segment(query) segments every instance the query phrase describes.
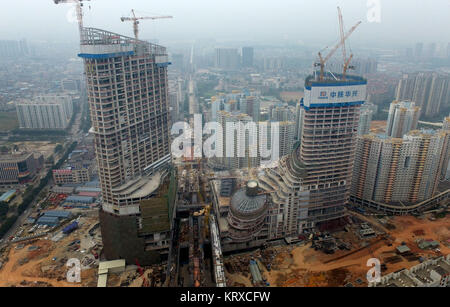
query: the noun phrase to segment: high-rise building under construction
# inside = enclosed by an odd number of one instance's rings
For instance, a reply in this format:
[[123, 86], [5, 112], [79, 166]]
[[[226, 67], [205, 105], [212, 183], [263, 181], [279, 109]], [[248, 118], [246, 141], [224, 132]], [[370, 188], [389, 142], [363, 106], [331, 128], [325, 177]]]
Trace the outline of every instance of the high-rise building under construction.
[[270, 219], [269, 233], [271, 238], [288, 236], [310, 231], [314, 228], [331, 220], [339, 219], [345, 215], [344, 207], [349, 197], [358, 124], [361, 105], [365, 102], [367, 81], [361, 77], [351, 76], [344, 77], [337, 75], [326, 74], [322, 80], [311, 76], [305, 80], [305, 96], [301, 103], [301, 144], [289, 155], [280, 160], [276, 169], [266, 169], [264, 174], [259, 177], [260, 186], [271, 193], [274, 208], [271, 212], [276, 215]]
[[167, 75], [168, 57], [164, 47], [94, 28], [83, 28], [81, 35], [81, 52], [79, 56], [84, 59], [88, 98], [95, 142], [95, 149], [103, 200], [100, 218], [105, 256], [109, 259], [123, 258], [133, 264], [137, 258], [142, 263], [158, 261], [159, 256], [168, 251], [170, 239], [170, 213], [164, 197], [160, 195], [169, 172], [165, 166], [170, 160], [170, 139], [169, 134], [170, 116], [168, 98], [168, 79]]
[[447, 168], [448, 160], [447, 153], [450, 135], [450, 130], [445, 128], [441, 130], [412, 130], [401, 138], [391, 138], [384, 135], [367, 135], [358, 137], [355, 163], [353, 174], [351, 193], [355, 198], [396, 205], [400, 207], [417, 203], [432, 197], [436, 190], [442, 170]]

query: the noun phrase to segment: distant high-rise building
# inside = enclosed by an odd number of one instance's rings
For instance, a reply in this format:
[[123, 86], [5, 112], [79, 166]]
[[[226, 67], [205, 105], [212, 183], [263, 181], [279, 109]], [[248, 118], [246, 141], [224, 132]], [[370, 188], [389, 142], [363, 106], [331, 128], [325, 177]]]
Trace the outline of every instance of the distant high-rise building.
[[361, 112], [358, 125], [358, 135], [364, 135], [369, 133], [373, 114], [373, 111], [369, 109], [362, 109]]
[[215, 67], [227, 70], [234, 70], [239, 68], [240, 62], [240, 56], [238, 52], [238, 49], [232, 48], [216, 48]]
[[442, 132], [445, 133], [445, 137], [444, 152], [442, 156], [442, 161], [441, 176], [443, 179], [447, 178], [448, 172], [449, 169], [450, 171], [450, 113], [449, 116], [444, 119], [443, 126]]
[[4, 40], [0, 40], [0, 57], [12, 58], [16, 58], [26, 56], [30, 54], [30, 51], [26, 40], [24, 39], [20, 41]]
[[420, 108], [416, 106], [414, 102], [408, 101], [393, 101], [390, 106], [388, 118], [387, 125], [386, 135], [392, 137], [397, 138], [401, 138], [408, 132], [417, 128], [420, 112]]
[[[222, 149], [221, 157], [218, 159], [220, 164], [224, 167], [230, 169], [236, 169], [250, 167], [256, 167], [260, 165], [260, 160], [257, 154], [258, 148], [258, 129], [257, 125], [249, 115], [237, 112], [232, 113], [225, 111], [219, 111], [217, 121], [222, 126], [222, 135], [217, 137], [217, 147]], [[239, 124], [243, 127], [249, 124], [250, 125], [254, 124], [254, 129], [238, 129]], [[235, 125], [236, 129], [231, 132], [230, 124]]]
[[[167, 67], [169, 63], [166, 48], [133, 38], [94, 28], [84, 28], [81, 35], [81, 52], [79, 56], [84, 59], [88, 98], [95, 142], [95, 150], [100, 184], [102, 191], [102, 207], [99, 214], [105, 257], [109, 259], [125, 259], [129, 263], [135, 263], [137, 258], [142, 265], [158, 262], [168, 254], [170, 242], [171, 220], [171, 205], [166, 196], [167, 165], [170, 161], [170, 120]], [[169, 195], [169, 199], [173, 199], [173, 195]]]
[[172, 64], [174, 69], [181, 71], [183, 71], [185, 66], [184, 59], [184, 55], [182, 54], [172, 54]]
[[[357, 75], [364, 75], [373, 74], [377, 72], [378, 68], [378, 61], [374, 58], [357, 58], [352, 61], [352, 65], [355, 69], [351, 72]], [[342, 69], [342, 61], [336, 60], [332, 60], [327, 63], [327, 69], [331, 71], [341, 71]]]
[[436, 43], [430, 43], [427, 54], [428, 57], [435, 57], [436, 55], [437, 47]]
[[242, 50], [242, 65], [245, 67], [251, 67], [253, 66], [254, 56], [254, 51], [253, 47], [243, 47]]
[[241, 112], [251, 116], [254, 122], [258, 122], [260, 119], [260, 101], [258, 97], [252, 96], [248, 96], [244, 95], [244, 96], [240, 98], [240, 102], [239, 109]]
[[32, 100], [24, 100], [16, 102], [16, 107], [20, 128], [25, 129], [67, 129], [73, 114], [73, 104], [70, 96], [54, 95], [49, 96], [40, 96], [36, 97]]
[[443, 164], [442, 158], [445, 153], [446, 138], [448, 141], [448, 135], [439, 131], [427, 130], [421, 131], [415, 130], [410, 132], [401, 138], [391, 138], [384, 136], [367, 135], [358, 137], [355, 164], [353, 172], [352, 187], [351, 192], [353, 196], [363, 199], [386, 203], [394, 203], [413, 204], [432, 197], [438, 183], [439, 176], [442, 172]]
[[396, 92], [396, 100], [400, 101], [403, 100], [410, 100], [415, 102], [421, 109], [421, 115], [425, 115], [430, 117], [435, 116], [440, 112], [441, 108], [447, 104], [450, 99], [450, 76], [436, 73], [416, 73], [412, 74], [405, 74], [399, 81]]
[[217, 120], [217, 115], [219, 111], [225, 111], [230, 113], [237, 112], [249, 115], [253, 120], [254, 122], [258, 122], [260, 119], [260, 100], [258, 97], [256, 92], [240, 91], [234, 91], [230, 94], [221, 94], [221, 95], [212, 97], [211, 102], [211, 118], [213, 121]]
[[169, 97], [171, 113], [171, 119], [172, 123], [178, 122], [180, 110], [179, 105], [178, 97], [177, 92], [170, 91], [169, 93]]
[[425, 115], [430, 117], [433, 116], [438, 115], [442, 107], [450, 104], [450, 76], [444, 76], [436, 74], [432, 74], [430, 87], [429, 94], [426, 106]]
[[421, 58], [423, 55], [423, 47], [424, 47], [423, 43], [417, 43], [415, 47], [415, 52], [414, 54], [416, 58]]
[[271, 121], [279, 122], [288, 121], [294, 121], [295, 119], [295, 114], [292, 109], [287, 105], [289, 104], [279, 104], [281, 105], [276, 105], [271, 108]]
[[264, 58], [263, 63], [264, 67], [263, 65], [265, 71], [274, 71], [282, 69], [284, 65], [284, 59], [280, 57], [274, 57], [276, 58], [270, 57], [268, 58]]
[[[267, 122], [260, 122], [258, 128], [261, 129], [266, 129], [265, 134], [260, 138], [266, 137], [265, 142], [266, 142], [267, 150], [273, 150], [274, 142], [273, 138], [275, 137], [278, 138], [278, 152], [279, 158], [286, 156], [292, 152], [295, 140], [295, 122], [291, 121], [282, 121], [278, 122], [278, 134], [273, 134], [272, 132], [273, 122], [265, 121]], [[264, 131], [258, 131], [260, 136]]]
[[68, 92], [79, 93], [81, 90], [81, 83], [82, 79], [81, 78], [79, 79], [67, 79], [61, 80], [61, 89], [64, 91]]

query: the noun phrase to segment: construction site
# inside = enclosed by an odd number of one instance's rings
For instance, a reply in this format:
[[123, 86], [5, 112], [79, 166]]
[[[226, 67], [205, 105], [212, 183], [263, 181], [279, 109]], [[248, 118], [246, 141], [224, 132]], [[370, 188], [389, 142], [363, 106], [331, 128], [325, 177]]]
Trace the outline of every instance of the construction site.
[[[220, 239], [211, 211], [210, 193], [208, 177], [205, 175], [209, 172], [204, 171], [204, 159], [184, 159], [177, 167], [178, 175], [177, 203], [172, 242], [171, 256], [169, 260], [170, 267], [168, 273], [169, 278], [168, 285], [173, 286], [195, 287], [216, 286], [216, 281], [215, 271], [218, 264], [220, 265], [221, 258]], [[220, 276], [218, 280], [220, 283]]]
[[[69, 233], [64, 233], [65, 226], [48, 231], [42, 230], [37, 231], [35, 235], [30, 235], [30, 230], [35, 226], [26, 226], [20, 230], [21, 236], [1, 251], [0, 262], [0, 287], [36, 286], [41, 287], [69, 287], [96, 286], [97, 278], [98, 254], [102, 247], [101, 238], [98, 226], [98, 215], [85, 214], [77, 219], [78, 228]], [[66, 265], [69, 259], [78, 258], [81, 263], [81, 283], [67, 283], [67, 273], [70, 268]]]
[[247, 286], [303, 287], [308, 286], [318, 287], [325, 286], [340, 287], [345, 286], [364, 287], [368, 286], [366, 275], [370, 267], [366, 265], [369, 258], [378, 258], [381, 263], [382, 276], [404, 269], [408, 269], [425, 261], [450, 254], [450, 216], [436, 218], [432, 213], [420, 217], [404, 216], [389, 217], [363, 216], [353, 212], [349, 218], [347, 226], [333, 231], [317, 233], [305, 238], [300, 242], [293, 244], [284, 243], [273, 246], [267, 245], [261, 248], [248, 252], [225, 256], [226, 277], [228, 286]]

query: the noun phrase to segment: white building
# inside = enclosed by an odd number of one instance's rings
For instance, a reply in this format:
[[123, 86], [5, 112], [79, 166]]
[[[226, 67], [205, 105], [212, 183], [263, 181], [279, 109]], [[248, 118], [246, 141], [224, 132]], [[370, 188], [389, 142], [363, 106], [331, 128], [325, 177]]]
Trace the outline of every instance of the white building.
[[16, 103], [16, 108], [20, 126], [23, 129], [66, 129], [73, 115], [73, 104], [70, 96], [65, 96], [53, 95], [51, 96], [39, 96], [32, 100], [24, 100]]
[[406, 269], [388, 274], [388, 275], [381, 277], [379, 281], [369, 283], [369, 287], [450, 287], [450, 255], [428, 260], [413, 267], [408, 270]]
[[420, 114], [420, 107], [417, 107], [414, 102], [410, 101], [393, 101], [390, 106], [388, 118], [386, 135], [392, 137], [397, 138], [401, 138], [408, 132], [417, 128], [419, 118]]

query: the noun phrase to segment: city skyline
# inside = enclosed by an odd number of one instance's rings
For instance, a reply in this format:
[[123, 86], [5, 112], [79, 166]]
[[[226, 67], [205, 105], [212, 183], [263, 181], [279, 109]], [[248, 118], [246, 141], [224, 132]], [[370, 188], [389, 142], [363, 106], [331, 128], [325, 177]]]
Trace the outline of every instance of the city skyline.
[[[352, 44], [356, 47], [367, 46], [376, 46], [380, 47], [414, 44], [418, 42], [430, 43], [434, 42], [446, 44], [450, 39], [449, 33], [433, 30], [437, 28], [445, 29], [450, 27], [446, 13], [450, 10], [450, 2], [443, 0], [437, 0], [432, 2], [416, 1], [379, 1], [380, 22], [371, 22], [368, 18], [369, 12], [377, 2], [361, 1], [357, 3], [349, 0], [327, 0], [319, 2], [285, 0], [280, 2], [247, 0], [243, 3], [236, 0], [211, 2], [203, 0], [186, 1], [172, 0], [148, 4], [141, 1], [95, 0], [84, 3], [84, 25], [99, 28], [107, 28], [114, 32], [132, 36], [132, 28], [130, 24], [120, 22], [120, 17], [129, 15], [133, 8], [141, 15], [173, 15], [174, 19], [141, 22], [142, 37], [163, 39], [164, 42], [183, 41], [194, 41], [200, 39], [213, 38], [219, 40], [238, 40], [250, 42], [277, 42], [284, 41], [302, 45], [309, 44], [332, 44], [339, 33], [336, 25], [335, 7], [341, 6], [346, 17], [346, 27], [349, 28], [360, 19], [364, 23], [358, 32], [353, 35]], [[27, 20], [26, 23], [18, 22], [13, 14], [7, 14], [5, 9], [0, 14], [0, 39], [12, 39], [16, 37], [39, 41], [54, 41], [77, 42], [76, 17], [71, 9], [72, 5], [54, 5], [53, 1], [41, 0], [31, 1], [19, 0], [8, 4], [11, 10], [20, 12], [21, 20]], [[434, 23], [427, 23], [427, 17], [431, 13], [434, 17]], [[392, 38], [387, 40], [386, 33]], [[235, 7], [239, 8], [237, 12], [233, 11]], [[320, 15], [320, 24], [316, 17]], [[33, 14], [38, 10], [41, 14]], [[309, 31], [313, 25], [314, 31]], [[313, 14], [304, 12], [318, 12]]]
[[[328, 0], [315, 1], [231, 0], [170, 0], [163, 2], [108, 0], [17, 0], [0, 13], [0, 98], [0, 287], [186, 287], [190, 290], [164, 295], [166, 301], [189, 302], [280, 301], [273, 293], [293, 287], [450, 287], [450, 43], [447, 1]], [[235, 292], [240, 288], [259, 288]]]

